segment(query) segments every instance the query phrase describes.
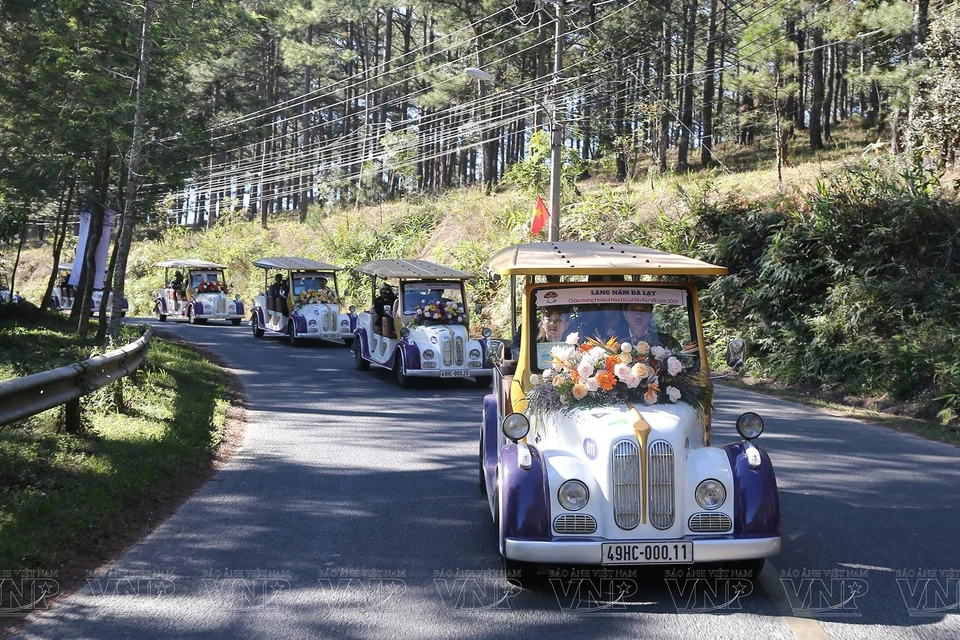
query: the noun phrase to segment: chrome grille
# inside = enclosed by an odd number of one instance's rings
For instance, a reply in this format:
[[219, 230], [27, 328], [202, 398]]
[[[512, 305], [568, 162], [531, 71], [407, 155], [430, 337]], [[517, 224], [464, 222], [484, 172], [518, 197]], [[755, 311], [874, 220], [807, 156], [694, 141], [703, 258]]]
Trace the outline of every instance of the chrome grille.
[[688, 527], [690, 531], [699, 533], [714, 532], [724, 532], [729, 531], [732, 527], [731, 519], [725, 513], [697, 513], [692, 515], [689, 521]]
[[464, 363], [464, 342], [462, 337], [457, 336], [455, 340], [455, 344], [456, 364], [461, 367]]
[[449, 337], [441, 337], [442, 345], [442, 350], [443, 362], [445, 366], [450, 366], [452, 363], [452, 346]]
[[622, 440], [615, 445], [612, 456], [613, 504], [615, 523], [622, 529], [630, 530], [636, 527], [640, 521], [640, 485], [640, 470], [639, 449], [637, 443], [627, 440]]
[[332, 315], [324, 309], [324, 312], [322, 313], [321, 320], [322, 331], [329, 332], [335, 330], [335, 327], [331, 327], [332, 321]]
[[651, 524], [658, 529], [666, 529], [672, 526], [675, 516], [674, 493], [674, 455], [672, 446], [667, 441], [659, 440], [651, 443], [648, 457], [649, 463], [649, 487], [648, 502]]
[[595, 532], [597, 528], [597, 523], [593, 516], [582, 514], [566, 514], [557, 517], [554, 522], [554, 529], [557, 533], [576, 534], [590, 534]]

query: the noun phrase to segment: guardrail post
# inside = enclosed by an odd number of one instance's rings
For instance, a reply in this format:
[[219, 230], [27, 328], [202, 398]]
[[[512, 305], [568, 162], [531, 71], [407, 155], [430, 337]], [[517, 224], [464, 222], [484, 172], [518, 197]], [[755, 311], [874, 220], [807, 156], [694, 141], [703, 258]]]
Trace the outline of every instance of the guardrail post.
[[64, 405], [63, 422], [63, 428], [66, 433], [73, 434], [78, 434], [83, 431], [80, 398], [67, 401]]

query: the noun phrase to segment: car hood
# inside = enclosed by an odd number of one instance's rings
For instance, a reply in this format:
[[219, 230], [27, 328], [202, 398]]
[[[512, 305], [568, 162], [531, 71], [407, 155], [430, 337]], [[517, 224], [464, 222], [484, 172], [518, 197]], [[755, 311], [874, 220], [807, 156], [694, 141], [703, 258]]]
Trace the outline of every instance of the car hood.
[[442, 325], [420, 326], [410, 328], [410, 339], [417, 342], [423, 342], [431, 344], [439, 344], [443, 339], [460, 337], [465, 341], [469, 339], [466, 327], [458, 324], [452, 325]]
[[637, 441], [637, 429], [645, 429], [644, 423], [650, 427], [647, 441], [668, 440], [677, 452], [702, 445], [704, 440], [703, 417], [687, 403], [681, 402], [675, 404], [658, 404], [650, 406], [640, 403], [631, 405], [619, 404], [609, 406], [582, 408], [531, 417], [532, 433], [528, 440], [545, 449], [559, 449], [570, 452], [581, 452], [590, 460], [609, 450], [617, 442], [626, 438]]

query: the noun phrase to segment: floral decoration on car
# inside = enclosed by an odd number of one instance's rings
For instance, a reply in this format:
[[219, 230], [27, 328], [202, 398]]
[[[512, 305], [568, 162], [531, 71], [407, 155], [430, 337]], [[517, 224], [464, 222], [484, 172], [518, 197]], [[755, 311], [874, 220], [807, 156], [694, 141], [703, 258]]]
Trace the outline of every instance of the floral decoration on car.
[[466, 323], [466, 315], [464, 309], [455, 302], [451, 301], [447, 302], [428, 303], [423, 300], [421, 305], [416, 305], [413, 310], [413, 317], [408, 324], [410, 326], [416, 326], [423, 325], [427, 326], [441, 324], [441, 325], [462, 324]]
[[197, 287], [197, 293], [214, 293], [221, 292], [226, 293], [228, 289], [226, 283], [215, 281], [201, 281]]
[[642, 341], [634, 345], [626, 342], [618, 343], [615, 337], [605, 342], [595, 338], [588, 338], [580, 343], [579, 333], [571, 333], [564, 343], [551, 348], [552, 366], [543, 372], [543, 376], [531, 375], [532, 388], [527, 395], [528, 407], [536, 413], [615, 404], [631, 401], [648, 405], [686, 402], [702, 413], [712, 402], [712, 392], [702, 368], [695, 372], [692, 368], [699, 352], [695, 341], [676, 353], [660, 346], [652, 346]]
[[297, 305], [302, 306], [312, 304], [338, 304], [339, 302], [335, 293], [329, 289], [325, 288], [318, 290], [309, 289], [299, 294], [297, 298]]

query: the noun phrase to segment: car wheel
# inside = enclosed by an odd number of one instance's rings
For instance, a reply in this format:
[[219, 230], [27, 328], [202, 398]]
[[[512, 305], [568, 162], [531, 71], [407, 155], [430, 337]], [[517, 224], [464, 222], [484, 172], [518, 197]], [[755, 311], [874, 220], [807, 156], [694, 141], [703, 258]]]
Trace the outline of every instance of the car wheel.
[[159, 322], [166, 322], [167, 316], [166, 314], [162, 313], [162, 308], [158, 302], [155, 306], [155, 313]]
[[256, 338], [262, 338], [264, 334], [264, 329], [260, 327], [258, 321], [256, 313], [251, 315], [250, 325], [251, 324], [253, 335]]
[[354, 338], [352, 337], [347, 337], [343, 339], [345, 347], [350, 348], [354, 342]]
[[370, 364], [367, 360], [363, 358], [361, 345], [360, 341], [354, 341], [353, 348], [356, 369], [360, 371], [365, 371], [369, 370]]
[[231, 319], [232, 326], [239, 326], [241, 322], [241, 319], [239, 318], [235, 318]]
[[413, 379], [409, 376], [407, 374], [402, 354], [398, 352], [398, 356], [395, 360], [395, 364], [394, 366], [397, 383], [401, 388], [410, 388], [413, 383]]
[[193, 305], [189, 305], [187, 310], [188, 322], [191, 324], [197, 324], [198, 322], [196, 316], [195, 318], [195, 313]]
[[292, 318], [288, 323], [288, 334], [289, 344], [292, 346], [298, 346], [299, 341], [294, 322], [293, 323]]

